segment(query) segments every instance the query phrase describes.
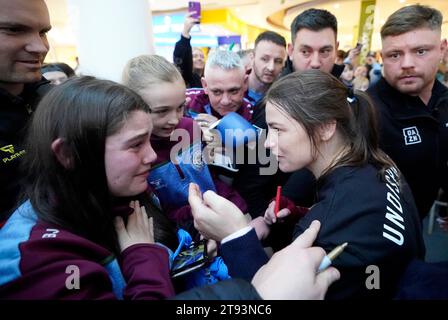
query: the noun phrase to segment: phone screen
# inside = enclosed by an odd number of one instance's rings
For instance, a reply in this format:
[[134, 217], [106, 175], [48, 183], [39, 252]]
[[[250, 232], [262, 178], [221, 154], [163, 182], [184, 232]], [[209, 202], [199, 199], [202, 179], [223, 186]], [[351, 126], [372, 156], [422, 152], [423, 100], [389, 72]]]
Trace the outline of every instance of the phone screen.
[[191, 16], [196, 19], [200, 19], [201, 15], [201, 6], [200, 2], [196, 1], [190, 1], [188, 5], [188, 11], [191, 12], [195, 11], [194, 12], [196, 13]]
[[208, 260], [206, 246], [206, 241], [201, 241], [197, 243], [192, 243], [188, 248], [180, 252], [178, 256], [175, 257], [171, 270], [171, 275], [174, 279], [174, 277], [180, 276], [195, 270], [205, 265]]

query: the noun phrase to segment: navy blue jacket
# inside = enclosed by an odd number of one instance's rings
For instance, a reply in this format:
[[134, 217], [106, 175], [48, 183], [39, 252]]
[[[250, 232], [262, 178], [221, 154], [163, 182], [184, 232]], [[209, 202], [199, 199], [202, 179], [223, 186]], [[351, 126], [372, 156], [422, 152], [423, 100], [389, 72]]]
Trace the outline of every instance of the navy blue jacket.
[[395, 298], [401, 300], [448, 300], [448, 261], [436, 263], [429, 263], [418, 260], [413, 260], [407, 267], [402, 277], [400, 284], [400, 288]]

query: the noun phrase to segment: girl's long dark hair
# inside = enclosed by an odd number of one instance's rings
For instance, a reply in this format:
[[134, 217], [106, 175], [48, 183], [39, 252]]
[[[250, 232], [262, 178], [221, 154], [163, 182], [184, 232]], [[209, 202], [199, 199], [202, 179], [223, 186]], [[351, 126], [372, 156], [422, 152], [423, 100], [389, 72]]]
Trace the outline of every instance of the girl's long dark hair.
[[335, 77], [319, 70], [309, 70], [301, 72], [295, 72], [275, 82], [267, 93], [265, 99], [290, 116], [303, 126], [310, 138], [313, 148], [317, 153], [317, 135], [319, 127], [323, 124], [336, 120], [338, 130], [346, 142], [348, 149], [338, 160], [325, 170], [322, 176], [338, 166], [360, 166], [371, 163], [380, 169], [381, 174], [384, 178], [384, 171], [392, 166], [396, 167], [394, 163], [379, 147], [379, 141], [376, 111], [369, 97], [362, 91], [351, 92]]
[[[39, 218], [47, 222], [58, 225], [90, 240], [116, 253], [120, 252], [113, 222], [113, 200], [109, 192], [104, 162], [106, 138], [120, 130], [130, 113], [139, 110], [149, 113], [150, 109], [138, 95], [126, 87], [111, 81], [96, 79], [92, 77], [73, 78], [54, 88], [41, 100], [31, 122], [26, 141], [26, 153], [23, 163], [23, 169], [25, 173], [26, 193], [37, 213]], [[51, 148], [51, 143], [60, 137], [63, 141], [63, 152], [70, 161], [69, 168], [64, 167], [57, 159]], [[148, 210], [155, 218], [155, 230], [161, 224], [166, 225], [168, 230], [175, 231], [169, 224], [166, 217], [156, 210]]]

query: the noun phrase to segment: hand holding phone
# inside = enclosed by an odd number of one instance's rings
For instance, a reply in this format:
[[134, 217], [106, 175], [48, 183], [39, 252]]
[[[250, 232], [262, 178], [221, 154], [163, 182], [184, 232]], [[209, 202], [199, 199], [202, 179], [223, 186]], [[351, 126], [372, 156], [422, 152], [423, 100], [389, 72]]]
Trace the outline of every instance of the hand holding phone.
[[356, 50], [360, 51], [362, 49], [363, 45], [362, 43], [358, 42], [355, 48]]
[[195, 13], [190, 16], [195, 19], [200, 20], [201, 16], [201, 5], [199, 1], [189, 1], [188, 6], [188, 10], [189, 12], [193, 12]]

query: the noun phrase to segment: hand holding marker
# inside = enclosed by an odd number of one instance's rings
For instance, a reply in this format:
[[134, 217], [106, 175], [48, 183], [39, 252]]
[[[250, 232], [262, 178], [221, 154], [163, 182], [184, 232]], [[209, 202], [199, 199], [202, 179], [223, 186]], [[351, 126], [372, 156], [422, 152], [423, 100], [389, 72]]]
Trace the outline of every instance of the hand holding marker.
[[340, 245], [333, 249], [330, 253], [325, 256], [324, 257], [318, 269], [318, 272], [321, 272], [328, 268], [332, 263], [333, 260], [343, 252], [345, 248], [348, 244], [346, 241], [344, 244]]
[[[344, 244], [338, 246], [332, 250], [329, 254], [325, 256], [319, 266], [318, 271], [319, 272], [321, 272], [328, 268], [332, 263], [332, 261], [338, 257], [344, 250], [345, 248], [348, 244], [346, 241]], [[280, 202], [282, 186], [278, 186], [276, 195], [274, 213], [277, 218], [280, 207]]]

